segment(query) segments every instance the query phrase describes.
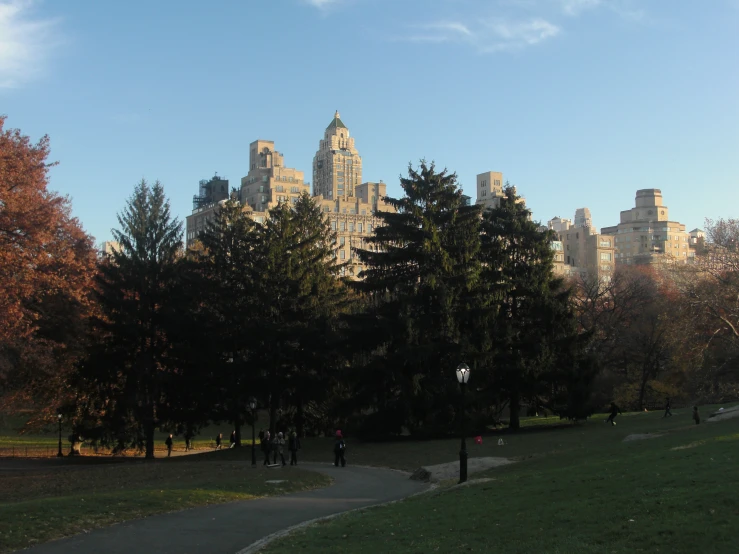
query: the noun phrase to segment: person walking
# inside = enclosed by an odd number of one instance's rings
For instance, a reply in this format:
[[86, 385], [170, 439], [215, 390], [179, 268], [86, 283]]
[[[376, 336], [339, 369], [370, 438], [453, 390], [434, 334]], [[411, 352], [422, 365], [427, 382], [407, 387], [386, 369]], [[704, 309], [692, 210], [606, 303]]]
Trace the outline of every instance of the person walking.
[[170, 457], [171, 455], [173, 444], [173, 435], [169, 434], [165, 441], [165, 444], [167, 448], [167, 457]]
[[612, 426], [616, 426], [615, 418], [617, 415], [622, 413], [620, 409], [615, 403], [616, 402], [611, 402], [610, 409], [610, 414], [606, 421], [607, 423], [610, 422]]
[[672, 417], [670, 400], [668, 396], [666, 399], [665, 411], [665, 415], [664, 413], [663, 418], [668, 417]]
[[222, 449], [222, 433], [219, 433], [216, 437], [216, 445], [215, 449], [218, 450], [218, 449]]
[[290, 465], [298, 465], [297, 456], [297, 452], [301, 447], [300, 439], [298, 438], [297, 434], [294, 430], [290, 435], [288, 443], [288, 449], [290, 452]]
[[188, 429], [185, 433], [184, 437], [185, 439], [185, 447], [186, 451], [189, 451], [193, 449], [192, 444], [193, 433], [192, 431]]
[[698, 411], [698, 406], [694, 406], [693, 408], [693, 412], [692, 417], [695, 423], [696, 424], [700, 424], [700, 417]]
[[284, 451], [285, 441], [283, 433], [279, 432], [275, 440], [275, 446], [274, 463], [277, 464], [277, 456], [279, 453], [283, 468], [286, 464], [284, 456]]
[[339, 462], [341, 463], [341, 467], [345, 467], [346, 464], [345, 455], [346, 446], [341, 430], [336, 430], [336, 437], [334, 445], [335, 460], [334, 464], [337, 468], [339, 466]]
[[237, 441], [236, 434], [236, 430], [233, 430], [230, 437], [230, 448], [232, 448], [235, 446], [236, 446]]
[[264, 461], [263, 465], [267, 466], [270, 465], [270, 453], [271, 445], [270, 436], [270, 432], [266, 431], [261, 442], [262, 450], [264, 454]]

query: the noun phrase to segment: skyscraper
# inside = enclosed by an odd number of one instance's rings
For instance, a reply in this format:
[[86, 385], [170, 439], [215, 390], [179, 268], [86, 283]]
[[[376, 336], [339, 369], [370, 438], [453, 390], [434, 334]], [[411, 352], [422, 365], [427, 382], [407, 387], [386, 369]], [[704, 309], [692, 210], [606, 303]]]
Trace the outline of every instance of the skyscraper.
[[313, 161], [313, 196], [322, 196], [326, 199], [335, 199], [341, 197], [352, 197], [355, 193], [355, 187], [362, 182], [362, 161], [348, 129], [341, 119], [338, 111], [336, 111], [333, 119], [326, 128]]

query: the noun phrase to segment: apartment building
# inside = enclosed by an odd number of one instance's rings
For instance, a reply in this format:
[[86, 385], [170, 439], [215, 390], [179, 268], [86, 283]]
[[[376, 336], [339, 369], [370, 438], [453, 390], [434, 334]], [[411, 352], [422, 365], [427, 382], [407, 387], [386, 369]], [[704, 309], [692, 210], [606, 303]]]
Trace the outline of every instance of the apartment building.
[[593, 276], [606, 281], [610, 280], [615, 269], [615, 249], [613, 237], [600, 234], [591, 226], [592, 220], [589, 209], [581, 208], [576, 211], [575, 223], [568, 219], [556, 217], [548, 222], [548, 228], [554, 230], [561, 243], [561, 255], [564, 266], [558, 270], [564, 276], [578, 276], [582, 277]]
[[657, 189], [643, 189], [636, 192], [635, 207], [628, 210], [620, 211], [620, 224], [602, 228], [602, 234], [613, 238], [616, 249], [616, 263], [620, 265], [653, 264], [665, 262], [687, 262], [695, 257], [695, 249], [685, 225], [678, 222], [669, 220], [669, 208], [664, 205], [661, 190]]

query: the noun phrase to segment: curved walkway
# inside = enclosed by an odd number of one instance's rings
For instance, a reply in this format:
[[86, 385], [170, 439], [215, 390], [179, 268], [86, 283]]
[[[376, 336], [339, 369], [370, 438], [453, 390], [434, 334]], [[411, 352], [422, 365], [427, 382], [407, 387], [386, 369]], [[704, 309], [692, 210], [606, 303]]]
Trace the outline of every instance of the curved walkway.
[[[184, 554], [193, 553], [235, 554], [268, 535], [306, 521], [350, 510], [400, 499], [423, 490], [427, 485], [409, 479], [407, 474], [391, 470], [350, 466], [336, 469], [333, 465], [301, 464], [300, 467], [328, 474], [334, 481], [333, 485], [322, 489], [292, 494], [197, 508], [135, 520], [49, 543], [24, 551], [35, 554], [60, 554], [64, 553], [89, 554], [104, 552], [109, 554], [140, 552]], [[273, 479], [278, 480], [290, 475], [275, 469]]]

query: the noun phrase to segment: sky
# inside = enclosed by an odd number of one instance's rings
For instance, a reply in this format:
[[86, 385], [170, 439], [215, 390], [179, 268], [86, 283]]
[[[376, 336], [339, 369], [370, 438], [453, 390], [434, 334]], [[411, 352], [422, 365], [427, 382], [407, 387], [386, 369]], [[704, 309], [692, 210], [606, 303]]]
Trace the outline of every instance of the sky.
[[576, 208], [589, 207], [596, 228], [618, 224], [620, 211], [633, 208], [636, 189], [660, 188], [673, 220], [702, 229], [705, 218], [739, 218], [739, 0], [342, 0], [194, 1], [0, 0], [0, 114], [7, 115], [6, 128], [18, 128], [35, 141], [47, 133], [51, 140], [51, 159], [60, 163], [50, 171], [50, 188], [72, 198], [73, 213], [98, 242], [110, 239], [117, 217], [140, 179], [162, 182], [175, 215], [185, 222], [200, 180], [219, 174], [236, 187], [248, 171], [248, 144], [257, 139], [273, 140], [286, 165], [304, 171], [306, 180], [312, 182], [312, 159], [335, 110], [339, 110], [363, 159], [363, 180], [387, 182], [389, 196], [400, 196], [399, 176], [424, 158], [457, 173], [465, 193], [475, 195], [475, 175], [498, 170], [524, 196], [536, 220], [544, 222], [556, 216], [573, 218]]

